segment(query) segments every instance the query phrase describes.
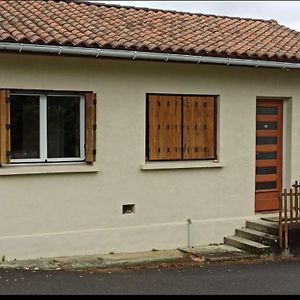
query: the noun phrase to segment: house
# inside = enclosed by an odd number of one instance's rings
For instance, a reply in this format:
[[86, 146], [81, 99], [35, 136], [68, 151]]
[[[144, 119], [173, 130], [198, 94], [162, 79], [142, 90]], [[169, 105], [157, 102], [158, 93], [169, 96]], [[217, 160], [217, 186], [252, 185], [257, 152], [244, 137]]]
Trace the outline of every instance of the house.
[[272, 20], [260, 20], [86, 3], [76, 3], [68, 1], [40, 1], [0, 0], [0, 221], [0, 254], [12, 259], [118, 252], [130, 252], [220, 243], [247, 219], [255, 219], [263, 214], [278, 210], [278, 196], [283, 187], [289, 187], [300, 175], [300, 33], [285, 27]]

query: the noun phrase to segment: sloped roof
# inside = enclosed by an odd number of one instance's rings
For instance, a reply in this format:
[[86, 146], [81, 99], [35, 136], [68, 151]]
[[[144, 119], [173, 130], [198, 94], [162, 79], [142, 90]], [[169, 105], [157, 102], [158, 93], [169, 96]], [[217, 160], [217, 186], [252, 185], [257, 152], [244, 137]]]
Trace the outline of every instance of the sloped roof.
[[76, 3], [68, 1], [40, 0], [0, 0], [0, 42], [9, 42], [50, 45], [73, 46], [107, 49], [122, 49], [139, 51], [184, 54], [220, 57], [258, 59], [289, 62], [300, 62], [300, 33], [278, 24], [276, 21], [188, 13], [153, 9], [127, 7], [103, 4]]

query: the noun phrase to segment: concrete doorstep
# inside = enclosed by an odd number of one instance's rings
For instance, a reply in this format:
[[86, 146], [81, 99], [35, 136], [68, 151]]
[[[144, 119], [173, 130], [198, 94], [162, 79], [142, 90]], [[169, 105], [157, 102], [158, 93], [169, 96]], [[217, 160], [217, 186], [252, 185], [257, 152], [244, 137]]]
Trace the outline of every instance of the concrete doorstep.
[[244, 260], [260, 259], [262, 256], [245, 252], [245, 251], [239, 249], [228, 245], [222, 244], [218, 244], [216, 245], [202, 246], [198, 246], [190, 248], [179, 248], [184, 253], [186, 253], [196, 257], [201, 258], [205, 262], [211, 263], [216, 262], [224, 262], [229, 261], [234, 262]]
[[169, 250], [154, 250], [145, 252], [129, 253], [115, 253], [100, 255], [77, 256], [50, 258], [42, 258], [30, 260], [19, 260], [7, 261], [3, 258], [0, 264], [0, 268], [5, 269], [20, 269], [36, 271], [47, 270], [106, 270], [114, 268], [127, 268], [143, 267], [157, 265], [180, 265], [191, 264], [204, 265], [208, 263], [229, 262], [239, 262], [252, 260], [269, 260], [273, 258], [270, 254], [265, 256], [250, 254], [236, 248], [223, 244], [217, 245], [201, 246], [175, 249]]

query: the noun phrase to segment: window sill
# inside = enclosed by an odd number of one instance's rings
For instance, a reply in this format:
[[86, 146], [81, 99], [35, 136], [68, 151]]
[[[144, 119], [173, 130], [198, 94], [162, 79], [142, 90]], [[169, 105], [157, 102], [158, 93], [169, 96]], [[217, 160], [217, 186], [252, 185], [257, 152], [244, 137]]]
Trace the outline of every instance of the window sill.
[[223, 168], [224, 166], [223, 164], [218, 161], [172, 161], [164, 162], [166, 161], [162, 162], [148, 162], [144, 164], [141, 165], [141, 170], [157, 170], [178, 169], [194, 169], [213, 168]]
[[91, 166], [84, 163], [78, 163], [68, 164], [64, 163], [65, 164], [47, 164], [41, 165], [43, 164], [35, 165], [32, 164], [28, 165], [5, 165], [0, 168], [0, 176], [23, 175], [47, 174], [54, 174], [77, 173], [95, 173], [100, 171], [96, 166]]

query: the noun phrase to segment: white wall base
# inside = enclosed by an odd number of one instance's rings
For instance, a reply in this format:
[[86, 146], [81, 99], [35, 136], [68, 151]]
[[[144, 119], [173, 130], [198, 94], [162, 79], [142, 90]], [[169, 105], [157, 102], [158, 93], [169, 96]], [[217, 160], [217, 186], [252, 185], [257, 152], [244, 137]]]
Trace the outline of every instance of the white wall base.
[[[106, 254], [112, 252], [116, 253], [125, 252], [148, 251], [154, 249], [160, 250], [169, 249], [175, 249], [179, 247], [186, 247], [188, 244], [188, 226], [187, 222], [179, 222], [177, 223], [172, 223], [144, 226], [135, 226], [120, 228], [95, 229], [80, 231], [74, 231], [33, 235], [14, 236], [0, 237], [0, 255], [5, 256], [6, 260], [12, 260], [31, 259], [43, 257], [53, 257], [81, 255]], [[234, 234], [234, 229], [245, 225], [245, 221], [254, 217], [245, 218], [219, 219], [214, 219], [202, 221], [192, 221], [191, 230], [191, 246], [202, 245], [207, 245], [211, 243], [222, 243], [224, 236]]]

